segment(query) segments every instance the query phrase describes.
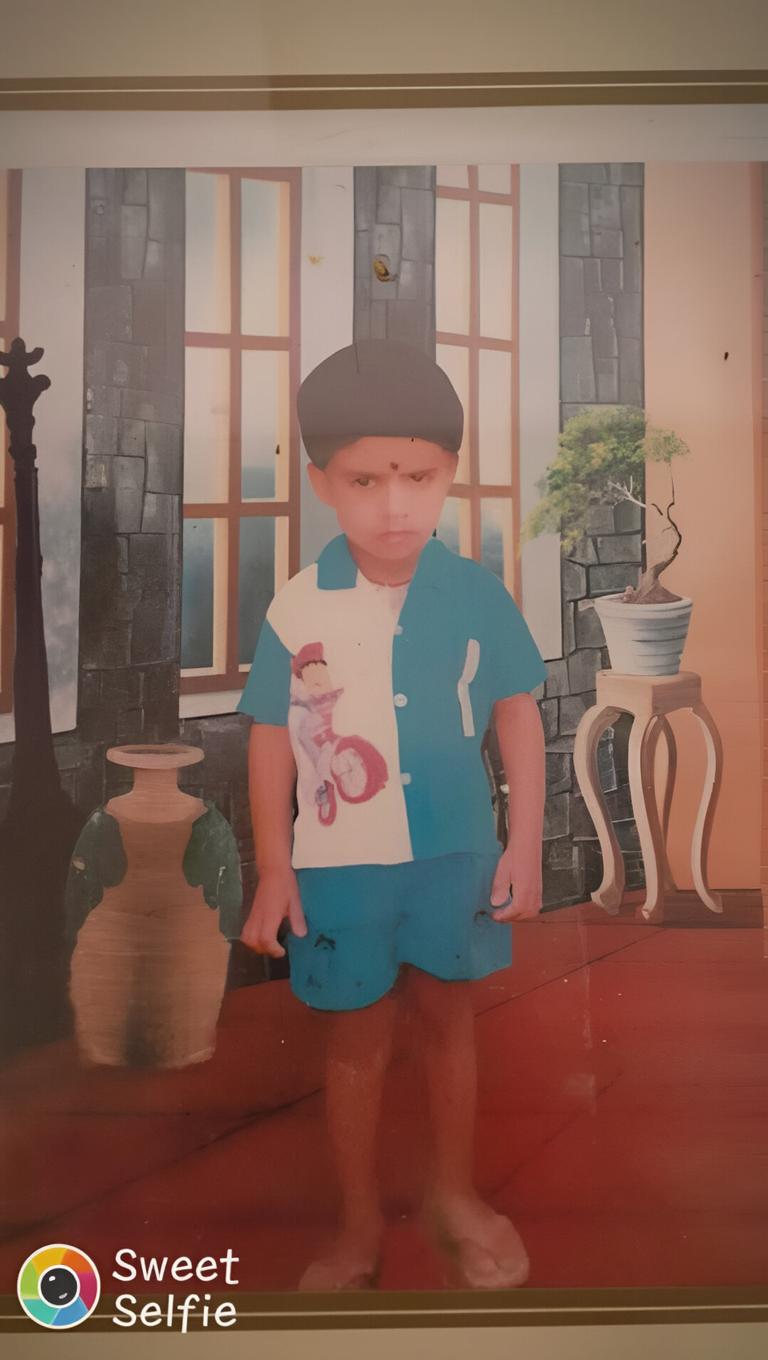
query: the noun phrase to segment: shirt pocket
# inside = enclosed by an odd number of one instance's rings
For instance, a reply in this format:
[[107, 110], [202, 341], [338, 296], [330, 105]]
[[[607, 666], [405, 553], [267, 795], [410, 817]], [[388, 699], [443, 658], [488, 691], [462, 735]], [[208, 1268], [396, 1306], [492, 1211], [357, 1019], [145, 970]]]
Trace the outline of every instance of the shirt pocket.
[[480, 642], [474, 638], [468, 638], [462, 671], [457, 684], [457, 694], [461, 718], [462, 730], [465, 737], [472, 737], [476, 736], [474, 717], [469, 687], [477, 675], [480, 659]]

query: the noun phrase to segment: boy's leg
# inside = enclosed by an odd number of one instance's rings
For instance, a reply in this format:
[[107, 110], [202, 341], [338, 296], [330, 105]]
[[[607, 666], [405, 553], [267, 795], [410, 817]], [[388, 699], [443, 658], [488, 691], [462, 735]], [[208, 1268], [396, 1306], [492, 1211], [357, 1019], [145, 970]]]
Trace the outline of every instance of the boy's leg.
[[397, 996], [389, 993], [371, 1005], [357, 1010], [334, 1012], [329, 1015], [326, 1057], [326, 1105], [328, 1129], [341, 1189], [342, 1212], [340, 1230], [326, 1251], [307, 1269], [300, 1283], [300, 1289], [336, 1289], [361, 1281], [375, 1270], [383, 1227], [376, 1176], [376, 1144], [383, 1083], [391, 1053]]
[[521, 1282], [527, 1273], [528, 1261], [524, 1246], [512, 1224], [483, 1201], [474, 1187], [473, 1162], [477, 1083], [474, 1013], [468, 981], [443, 981], [413, 966], [405, 965], [405, 996], [420, 1018], [421, 1040], [432, 1120], [433, 1162], [426, 1194], [426, 1208], [432, 1221], [444, 1237], [460, 1248], [461, 1264], [468, 1283], [479, 1286], [510, 1287]]

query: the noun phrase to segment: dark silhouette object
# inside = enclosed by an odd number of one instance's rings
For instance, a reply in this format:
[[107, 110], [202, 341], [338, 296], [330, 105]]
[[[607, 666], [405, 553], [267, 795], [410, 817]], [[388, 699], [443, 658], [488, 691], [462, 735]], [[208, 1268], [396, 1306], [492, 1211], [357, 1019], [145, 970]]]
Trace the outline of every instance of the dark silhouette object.
[[7, 814], [0, 828], [0, 1055], [61, 1036], [72, 1024], [67, 994], [67, 948], [65, 943], [63, 897], [70, 855], [83, 820], [61, 786], [52, 737], [41, 587], [42, 559], [40, 551], [36, 449], [32, 441], [34, 401], [51, 385], [46, 375], [30, 376], [28, 368], [43, 357], [42, 347], [27, 353], [23, 339], [15, 338], [8, 353], [0, 353], [0, 364], [9, 370], [0, 381], [0, 404], [6, 412], [10, 455], [14, 464], [17, 523], [16, 570], [16, 645], [14, 667], [15, 742], [11, 791]]

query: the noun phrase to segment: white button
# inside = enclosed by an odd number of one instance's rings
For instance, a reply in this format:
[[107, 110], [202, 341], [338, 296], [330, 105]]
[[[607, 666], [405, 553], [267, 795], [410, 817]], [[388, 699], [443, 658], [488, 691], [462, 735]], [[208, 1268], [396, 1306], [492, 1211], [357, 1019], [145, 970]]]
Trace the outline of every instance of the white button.
[[408, 701], [406, 696], [402, 693], [398, 693], [394, 695], [394, 702], [395, 706], [401, 708], [405, 706]]
[[398, 635], [402, 634], [403, 630], [402, 625], [396, 624], [394, 628], [394, 634]]
[[410, 773], [402, 772], [400, 777], [402, 785], [408, 785], [411, 783], [412, 777]]

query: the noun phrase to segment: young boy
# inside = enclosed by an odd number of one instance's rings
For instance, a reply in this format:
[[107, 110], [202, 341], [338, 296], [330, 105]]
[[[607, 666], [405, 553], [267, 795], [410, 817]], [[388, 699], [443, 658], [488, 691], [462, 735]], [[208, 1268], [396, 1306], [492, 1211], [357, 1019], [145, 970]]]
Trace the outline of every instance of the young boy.
[[[342, 1193], [341, 1230], [300, 1281], [300, 1289], [366, 1288], [376, 1281], [383, 1224], [375, 1177], [376, 1129], [398, 998], [412, 1004], [418, 1016], [435, 1145], [424, 1217], [470, 1287], [509, 1287], [523, 1283], [529, 1269], [525, 1248], [513, 1225], [483, 1202], [472, 1185], [476, 1068], [470, 982], [511, 964], [511, 921], [535, 916], [541, 908], [541, 848], [544, 799], [544, 741], [533, 690], [546, 678], [545, 666], [518, 608], [500, 581], [483, 566], [450, 552], [433, 534], [456, 470], [463, 426], [463, 407], [443, 370], [413, 347], [387, 341], [361, 341], [330, 356], [304, 380], [297, 406], [313, 490], [336, 513], [342, 533], [276, 594], [266, 615], [239, 708], [252, 716], [248, 764], [259, 884], [241, 939], [255, 951], [283, 957], [277, 929], [287, 917], [291, 986], [298, 998], [329, 1016], [326, 1092], [328, 1127]], [[509, 839], [503, 853], [497, 839], [480, 744], [493, 717], [509, 786]], [[293, 787], [297, 785], [299, 812], [292, 826]]]

